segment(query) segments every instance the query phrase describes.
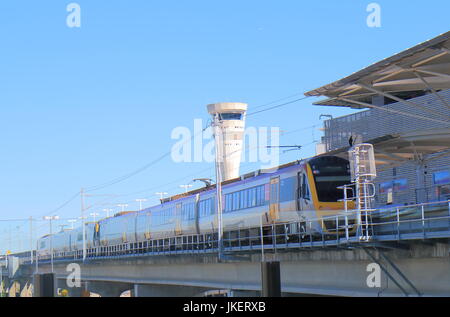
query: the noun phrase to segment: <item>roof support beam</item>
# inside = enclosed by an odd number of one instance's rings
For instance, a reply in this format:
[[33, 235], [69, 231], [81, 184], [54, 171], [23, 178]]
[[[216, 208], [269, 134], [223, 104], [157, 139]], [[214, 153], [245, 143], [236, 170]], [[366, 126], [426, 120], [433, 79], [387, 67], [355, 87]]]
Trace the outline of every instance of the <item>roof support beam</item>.
[[445, 151], [438, 155], [428, 159], [429, 161], [437, 159], [450, 155], [450, 150], [446, 150], [448, 151]]
[[347, 98], [338, 97], [336, 99], [344, 101], [350, 103], [366, 107], [368, 108], [372, 108], [381, 110], [406, 116], [412, 117], [435, 122], [443, 124], [449, 124], [449, 122], [447, 121], [440, 120], [427, 117], [418, 115], [416, 115], [406, 112], [399, 111], [383, 107], [382, 107], [367, 103], [354, 100]]
[[402, 157], [397, 155], [393, 153], [388, 153], [379, 149], [378, 150], [375, 146], [374, 149], [375, 153], [382, 154], [380, 155], [386, 156], [390, 158], [394, 161], [403, 161], [408, 160], [404, 158], [406, 157]]
[[431, 87], [429, 83], [416, 71], [414, 71], [414, 73], [424, 84], [441, 102], [444, 106], [450, 109], [450, 105], [439, 95], [433, 87]]
[[444, 49], [446, 48], [441, 48], [440, 53], [439, 53], [421, 61], [412, 65], [413, 68], [423, 65], [433, 60], [443, 56], [447, 54], [448, 52]]
[[442, 73], [430, 71], [419, 68], [414, 68], [411, 70], [414, 70], [421, 73], [432, 75], [439, 77], [445, 78], [450, 80], [450, 75]]
[[405, 100], [388, 93], [378, 90], [371, 86], [365, 84], [359, 83], [357, 85], [363, 88], [378, 94], [392, 99], [397, 101], [411, 106], [417, 108], [421, 109], [421, 110], [441, 117], [445, 117], [450, 120], [450, 117], [442, 114], [433, 110], [428, 109], [410, 101]]
[[[373, 81], [373, 83], [377, 83], [385, 81], [385, 80], [394, 76], [408, 71], [408, 69], [405, 69], [403, 68], [396, 71], [386, 75]], [[401, 66], [395, 65], [399, 67]]]

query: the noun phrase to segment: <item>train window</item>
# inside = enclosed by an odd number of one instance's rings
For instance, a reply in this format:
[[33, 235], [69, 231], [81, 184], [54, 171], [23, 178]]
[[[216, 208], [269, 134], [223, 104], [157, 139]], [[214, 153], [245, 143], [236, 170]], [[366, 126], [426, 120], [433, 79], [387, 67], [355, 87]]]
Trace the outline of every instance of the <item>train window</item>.
[[250, 191], [251, 206], [253, 207], [257, 205], [256, 200], [256, 188], [251, 188]]
[[230, 195], [228, 194], [226, 195], [225, 196], [225, 202], [224, 211], [227, 212], [230, 210]]
[[234, 194], [233, 192], [233, 209], [231, 210], [235, 211], [239, 209], [239, 192], [235, 192]]
[[[265, 186], [261, 185], [225, 195], [225, 209], [224, 207], [225, 212], [229, 212], [249, 208], [251, 208], [264, 205], [265, 201]], [[214, 212], [214, 209], [211, 210]]]
[[242, 196], [242, 200], [241, 207], [244, 209], [250, 207], [249, 203], [248, 192], [249, 191], [245, 190], [242, 193], [241, 198]]
[[183, 204], [182, 209], [183, 219], [186, 220], [191, 220], [195, 218], [195, 204], [193, 203], [186, 203], [188, 204]]
[[303, 174], [302, 177], [302, 197], [305, 199], [310, 200], [310, 195], [308, 186], [307, 182], [307, 178], [305, 174]]
[[265, 187], [264, 185], [259, 187], [259, 205], [264, 205], [265, 199]]
[[242, 191], [240, 194], [240, 209], [246, 208], [245, 207], [245, 200], [244, 202], [245, 196], [245, 191]]
[[204, 217], [206, 216], [213, 215], [214, 213], [213, 204], [213, 200], [212, 198], [208, 198], [210, 199], [203, 200], [199, 202], [199, 211], [200, 217]]

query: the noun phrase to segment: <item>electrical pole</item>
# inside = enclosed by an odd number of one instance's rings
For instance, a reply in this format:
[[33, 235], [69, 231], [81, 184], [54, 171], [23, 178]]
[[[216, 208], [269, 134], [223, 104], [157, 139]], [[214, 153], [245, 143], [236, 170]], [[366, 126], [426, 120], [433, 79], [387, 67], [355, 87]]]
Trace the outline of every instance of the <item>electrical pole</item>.
[[148, 200], [146, 199], [136, 199], [137, 202], [139, 202], [140, 206], [139, 212], [140, 211], [142, 210], [142, 202], [146, 202]]
[[111, 215], [109, 213], [114, 210], [112, 209], [103, 209], [104, 212], [106, 212], [106, 217], [109, 218], [110, 216]]
[[159, 192], [155, 193], [155, 195], [159, 195], [160, 196], [160, 200], [162, 200], [164, 197], [164, 195], [168, 195], [168, 193], [166, 192]]
[[188, 187], [189, 188], [193, 186], [188, 184], [186, 185], [180, 185], [180, 187], [185, 189], [185, 193], [189, 192], [188, 191]]
[[44, 220], [49, 220], [50, 228], [50, 243], [51, 261], [51, 270], [52, 274], [54, 272], [53, 257], [53, 243], [52, 222], [54, 220], [58, 220], [59, 218], [59, 216], [46, 216], [45, 215]]
[[33, 263], [33, 233], [32, 228], [33, 230], [32, 225], [33, 218], [31, 215], [29, 219], [30, 223], [30, 261], [32, 265]]
[[71, 228], [73, 231], [74, 227], [74, 223], [78, 220], [74, 219], [69, 219], [68, 222], [71, 223]]
[[127, 204], [118, 204], [117, 206], [122, 208], [122, 213], [126, 210], [124, 208], [128, 206], [128, 204]]
[[82, 252], [83, 261], [85, 261], [86, 257], [86, 237], [85, 218], [84, 214], [85, 210], [84, 195], [84, 190], [82, 187], [80, 192], [81, 200], [81, 215], [82, 225], [83, 243], [83, 254]]
[[215, 158], [216, 180], [217, 209], [218, 215], [218, 247], [219, 251], [218, 253], [219, 261], [223, 258], [223, 235], [222, 212], [222, 173], [221, 169], [222, 151], [223, 142], [222, 141], [222, 131], [219, 119], [219, 114], [215, 114], [213, 124], [214, 128], [215, 144], [215, 150], [216, 154]]

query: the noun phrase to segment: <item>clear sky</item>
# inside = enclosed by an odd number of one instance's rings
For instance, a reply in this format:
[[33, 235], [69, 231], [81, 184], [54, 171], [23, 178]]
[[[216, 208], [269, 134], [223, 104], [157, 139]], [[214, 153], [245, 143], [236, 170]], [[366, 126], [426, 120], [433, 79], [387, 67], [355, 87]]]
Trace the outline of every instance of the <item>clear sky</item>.
[[[158, 1], [78, 0], [81, 10], [81, 28], [69, 28], [66, 24], [68, 1], [0, 1], [0, 221], [0, 253], [9, 248], [16, 250], [28, 246], [28, 223], [21, 221], [2, 221], [31, 217], [41, 220], [34, 224], [38, 235], [48, 231], [48, 225], [42, 219], [84, 187], [96, 186], [134, 171], [169, 151], [175, 142], [171, 137], [172, 130], [180, 125], [193, 129], [194, 118], [208, 119], [205, 106], [209, 103], [224, 101], [247, 102], [251, 109], [284, 97], [305, 92], [336, 80], [384, 58], [448, 31], [450, 4], [448, 0], [413, 1], [409, 0], [376, 0], [381, 7], [381, 28], [367, 27], [367, 5], [375, 1], [355, 0], [298, 1], [222, 0]], [[169, 156], [135, 176], [91, 194], [127, 195], [119, 197], [89, 197], [86, 204], [94, 206], [86, 213], [99, 212], [104, 208], [118, 210], [117, 203], [128, 202], [130, 210], [138, 208], [135, 198], [148, 198], [147, 206], [157, 203], [156, 191], [164, 191], [175, 194], [181, 191], [180, 184], [186, 184], [196, 177], [213, 177], [214, 171], [211, 163], [174, 163]], [[314, 155], [314, 146], [311, 142], [320, 138], [318, 127], [287, 133], [319, 123], [319, 115], [324, 113], [336, 116], [348, 114], [350, 110], [311, 106], [314, 99], [307, 100], [249, 117], [247, 126], [278, 127], [287, 134], [279, 140], [282, 145], [307, 145], [302, 150], [281, 154], [281, 163]], [[65, 219], [80, 216], [80, 201], [78, 197], [55, 213]], [[242, 165], [241, 173], [257, 168], [255, 164]]]

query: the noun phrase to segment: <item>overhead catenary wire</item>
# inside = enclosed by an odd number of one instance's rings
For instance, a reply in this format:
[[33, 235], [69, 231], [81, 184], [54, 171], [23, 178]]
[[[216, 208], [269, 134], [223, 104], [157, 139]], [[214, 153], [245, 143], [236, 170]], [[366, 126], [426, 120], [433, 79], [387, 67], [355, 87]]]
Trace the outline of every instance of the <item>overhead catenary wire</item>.
[[[161, 161], [165, 158], [171, 155], [172, 151], [170, 150], [160, 156], [156, 159], [152, 161], [138, 169], [132, 172], [111, 180], [102, 184], [90, 187], [86, 189], [86, 192], [90, 192], [102, 189], [117, 184], [126, 180], [146, 170], [150, 167], [156, 164]], [[287, 102], [254, 112], [247, 114], [247, 117], [260, 113], [283, 107], [308, 98], [310, 97], [303, 97], [298, 99]], [[179, 145], [183, 145], [192, 140], [200, 134], [204, 133], [204, 129], [194, 135], [188, 140]], [[275, 102], [272, 102], [265, 105], [273, 104]], [[263, 105], [258, 107], [265, 106]], [[282, 100], [286, 98], [282, 98]]]
[[[109, 187], [124, 181], [131, 178], [136, 175], [146, 170], [161, 161], [165, 158], [171, 155], [172, 150], [167, 152], [158, 157], [154, 160], [130, 173], [121, 176], [101, 184], [87, 188], [85, 192], [90, 192], [95, 191]], [[303, 97], [298, 99], [283, 103], [274, 106], [269, 106], [283, 100], [285, 100], [297, 96], [302, 93], [298, 93], [278, 99], [264, 104], [253, 108], [258, 109], [263, 108], [268, 106], [270, 107], [254, 112], [247, 114], [247, 116], [251, 116], [260, 113], [283, 107], [289, 105], [307, 98], [308, 97]], [[41, 217], [52, 215], [61, 210], [73, 201], [80, 196], [81, 192], [77, 192], [58, 207], [43, 215]], [[23, 221], [17, 228], [21, 228], [31, 219], [18, 219], [13, 221]], [[190, 141], [206, 130], [204, 128], [202, 131], [192, 136]], [[167, 185], [172, 184], [177, 182], [178, 180], [165, 184]], [[36, 227], [36, 231], [45, 225], [40, 226]], [[203, 170], [204, 171], [212, 170], [210, 168]], [[39, 219], [34, 219], [31, 221], [39, 221]], [[198, 173], [194, 173], [190, 175], [198, 175]], [[11, 221], [7, 219], [1, 222]], [[183, 177], [181, 179], [185, 179], [188, 177]], [[60, 219], [60, 221], [64, 221], [64, 219]], [[97, 203], [92, 206], [98, 205]], [[160, 186], [154, 188], [160, 188]]]
[[[168, 151], [154, 160], [145, 165], [138, 169], [132, 172], [98, 185], [87, 188], [86, 192], [99, 190], [104, 188], [109, 187], [124, 181], [146, 170], [161, 161], [170, 155], [172, 151]], [[282, 98], [276, 100], [253, 108], [253, 109], [257, 109], [264, 108], [247, 114], [247, 117], [251, 116], [283, 107], [310, 98], [307, 96], [279, 104], [272, 106], [266, 107], [280, 101], [299, 95], [299, 93], [293, 95]], [[61, 209], [77, 197], [80, 194], [78, 193], [62, 205], [48, 214], [52, 214]], [[204, 130], [191, 137], [191, 140], [197, 136], [204, 131]], [[429, 118], [423, 116], [419, 116], [424, 120], [428, 120]], [[409, 116], [409, 114], [401, 112], [397, 112], [400, 114]], [[305, 130], [309, 128], [302, 128], [297, 130], [298, 131]], [[284, 133], [284, 135], [289, 134], [296, 131], [292, 131], [287, 133]], [[176, 181], [168, 183], [168, 184], [175, 183]], [[146, 191], [135, 192], [140, 193]], [[185, 179], [185, 177], [179, 179]], [[312, 126], [314, 127], [318, 125]]]
[[[164, 186], [166, 186], [177, 183], [186, 179], [193, 176], [197, 176], [201, 173], [214, 170], [214, 167], [208, 167], [208, 168], [200, 170], [188, 175], [162, 185], [159, 185], [151, 188], [130, 193], [123, 195], [118, 195], [118, 197], [125, 197], [138, 194], [147, 192], [159, 189], [164, 188], [164, 190], [171, 190], [168, 188]], [[317, 124], [309, 126], [289, 131], [285, 131], [279, 136], [283, 136], [315, 128], [321, 125]], [[244, 153], [248, 153], [252, 149], [260, 148], [260, 146], [252, 146], [254, 147], [246, 146]], [[313, 144], [317, 143], [317, 140], [309, 143], [301, 145], [302, 147], [306, 147]], [[240, 166], [247, 166], [256, 162], [248, 162]], [[131, 203], [134, 201], [132, 200], [128, 201], [123, 202], [125, 203]], [[144, 198], [152, 198], [153, 196], [147, 196]], [[234, 152], [227, 154], [227, 156], [232, 155]], [[109, 205], [113, 205], [116, 203], [112, 203]], [[271, 140], [272, 136], [268, 139]]]
[[304, 100], [308, 98], [309, 98], [309, 96], [305, 96], [307, 97], [304, 97], [287, 102], [264, 109], [249, 113], [246, 115], [247, 117], [264, 112], [279, 108]]
[[[140, 168], [132, 172], [99, 185], [88, 188], [87, 191], [93, 191], [102, 189], [108, 187], [126, 180], [156, 164], [157, 163], [170, 155], [172, 151], [168, 151], [156, 159], [147, 164]], [[305, 97], [294, 100], [273, 106], [248, 114], [249, 116], [279, 108], [306, 99]], [[79, 191], [62, 204], [53, 210], [44, 215], [46, 216], [54, 214], [59, 211], [66, 206], [80, 195], [80, 192]], [[255, 109], [259, 109], [269, 105], [273, 104], [278, 101], [275, 101], [253, 108]], [[41, 228], [45, 227], [45, 223], [35, 228], [36, 232]], [[191, 140], [197, 136], [205, 130], [192, 136]], [[167, 185], [172, 184], [177, 182], [178, 180], [165, 184]], [[201, 171], [208, 171], [213, 168], [208, 168]], [[284, 100], [290, 97], [290, 96], [277, 100]], [[65, 219], [61, 218], [60, 221], [68, 220], [72, 218]], [[19, 219], [25, 222], [30, 219]], [[198, 173], [194, 173], [190, 175], [198, 175]], [[179, 179], [184, 179], [188, 177], [184, 177]], [[38, 221], [35, 218], [34, 221]], [[291, 96], [299, 95], [297, 94]]]

